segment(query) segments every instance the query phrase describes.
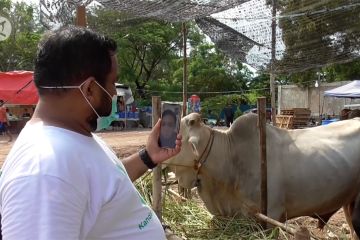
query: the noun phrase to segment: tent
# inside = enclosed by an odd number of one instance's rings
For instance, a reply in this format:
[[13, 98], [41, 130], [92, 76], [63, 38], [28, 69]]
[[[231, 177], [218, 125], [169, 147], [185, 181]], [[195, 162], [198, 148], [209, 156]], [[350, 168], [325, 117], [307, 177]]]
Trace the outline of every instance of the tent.
[[38, 95], [37, 90], [33, 81], [33, 72], [27, 71], [15, 71], [11, 72], [0, 72], [0, 99], [4, 100], [5, 104], [11, 104], [32, 105], [37, 104], [38, 100]]
[[123, 84], [115, 83], [117, 95], [119, 96], [123, 96], [125, 100], [125, 104], [130, 104], [134, 102], [134, 100], [131, 89], [129, 86]]
[[355, 80], [347, 84], [324, 92], [324, 96], [329, 96], [343, 98], [360, 98], [360, 80]]

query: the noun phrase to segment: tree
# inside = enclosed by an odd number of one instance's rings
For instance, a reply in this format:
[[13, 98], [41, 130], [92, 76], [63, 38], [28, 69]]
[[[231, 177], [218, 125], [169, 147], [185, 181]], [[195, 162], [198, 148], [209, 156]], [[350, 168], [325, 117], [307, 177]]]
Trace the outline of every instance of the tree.
[[[120, 79], [124, 82], [134, 82], [137, 90], [140, 97], [145, 98], [145, 89], [149, 82], [158, 80], [166, 76], [169, 66], [169, 62], [176, 56], [175, 52], [179, 48], [181, 27], [180, 24], [176, 24], [153, 20], [133, 22], [127, 22], [131, 25], [123, 25], [126, 18], [123, 13], [118, 13], [101, 9], [95, 9], [95, 14], [89, 18], [89, 25], [107, 31], [106, 33], [114, 38], [118, 43], [119, 49], [118, 54], [118, 58], [120, 66]], [[113, 22], [111, 30], [106, 24]], [[96, 19], [101, 19], [98, 23]]]
[[205, 92], [223, 92], [228, 91], [229, 93], [232, 91], [238, 92], [246, 89], [246, 83], [249, 79], [250, 72], [248, 70], [245, 66], [238, 62], [233, 62], [221, 52], [212, 44], [204, 43], [192, 50], [190, 57], [189, 70], [189, 81], [188, 90], [191, 92], [197, 92], [202, 98], [211, 96]]
[[261, 97], [262, 96], [266, 97], [268, 104], [270, 101], [270, 78], [269, 74], [263, 73], [258, 73], [260, 74], [256, 76], [249, 82], [249, 86], [250, 92], [246, 95], [249, 100], [250, 105], [251, 104], [256, 104], [257, 100], [257, 97]]
[[42, 29], [37, 23], [33, 7], [23, 2], [16, 3], [6, 0], [0, 0], [0, 6], [3, 10], [3, 14], [12, 22], [12, 33], [10, 37], [4, 41], [0, 41], [0, 71], [25, 70], [33, 70], [34, 66], [33, 64], [36, 53], [37, 45], [40, 39]]

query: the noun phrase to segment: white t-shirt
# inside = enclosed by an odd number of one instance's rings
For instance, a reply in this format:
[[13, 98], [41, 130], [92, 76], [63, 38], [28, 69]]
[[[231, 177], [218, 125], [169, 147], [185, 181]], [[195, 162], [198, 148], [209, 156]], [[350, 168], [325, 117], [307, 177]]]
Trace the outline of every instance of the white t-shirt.
[[65, 129], [49, 126], [45, 126], [41, 123], [27, 124], [19, 136], [5, 161], [0, 179], [0, 210], [2, 217], [2, 232], [4, 239], [10, 240], [35, 239], [54, 240], [92, 239], [96, 240], [107, 239], [135, 240], [142, 239], [165, 239], [165, 235], [160, 222], [154, 212], [147, 206], [129, 178], [123, 165], [107, 145], [95, 135], [88, 137]]

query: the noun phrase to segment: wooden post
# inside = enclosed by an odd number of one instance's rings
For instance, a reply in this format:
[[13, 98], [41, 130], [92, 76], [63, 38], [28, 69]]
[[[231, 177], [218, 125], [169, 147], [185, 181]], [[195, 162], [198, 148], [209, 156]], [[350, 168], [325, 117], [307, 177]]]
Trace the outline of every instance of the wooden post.
[[275, 96], [275, 76], [274, 72], [276, 55], [276, 0], [272, 0], [272, 25], [271, 23], [272, 33], [271, 52], [271, 56], [270, 69], [271, 67], [270, 74], [270, 83], [271, 101], [271, 118], [274, 126], [275, 124], [276, 119]]
[[266, 99], [265, 97], [261, 97], [257, 99], [257, 101], [258, 121], [259, 133], [260, 151], [261, 169], [261, 193], [260, 197], [261, 203], [261, 213], [265, 215], [267, 215], [267, 169], [266, 148]]
[[182, 23], [183, 39], [183, 107], [182, 116], [186, 116], [187, 106], [187, 42], [187, 34], [186, 23]]
[[[161, 203], [162, 197], [161, 174], [161, 170], [162, 168], [160, 163], [158, 166], [153, 169], [152, 189], [153, 193], [153, 209], [160, 221], [162, 221], [162, 201]], [[161, 98], [158, 96], [153, 96], [152, 99], [152, 123], [153, 127], [154, 127], [161, 115]]]
[[86, 9], [84, 5], [80, 5], [82, 6], [77, 6], [76, 17], [76, 25], [79, 26], [86, 27]]
[[293, 239], [298, 240], [313, 240], [313, 239], [310, 235], [310, 233], [307, 228], [303, 227], [304, 226], [296, 227], [292, 227], [287, 224], [282, 223], [278, 221], [268, 217], [260, 213], [256, 213], [255, 216], [258, 219], [262, 221], [281, 228], [282, 229], [288, 233], [294, 235], [295, 238]]
[[[187, 108], [187, 32], [186, 23], [184, 22], [182, 23], [183, 47], [183, 100], [182, 117], [186, 116]], [[186, 189], [180, 186], [178, 188], [179, 194], [187, 198], [191, 198], [191, 189]]]

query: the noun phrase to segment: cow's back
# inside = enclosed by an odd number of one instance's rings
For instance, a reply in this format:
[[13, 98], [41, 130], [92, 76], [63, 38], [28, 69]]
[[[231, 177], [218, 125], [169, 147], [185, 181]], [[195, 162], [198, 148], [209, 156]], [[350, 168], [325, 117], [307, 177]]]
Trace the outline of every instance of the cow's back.
[[356, 119], [333, 123], [329, 125], [305, 129], [293, 130], [284, 130], [268, 126], [267, 137], [269, 181], [279, 184], [283, 187], [285, 203], [287, 211], [288, 217], [304, 215], [311, 215], [315, 210], [318, 215], [323, 212], [327, 212], [331, 209], [335, 210], [342, 206], [345, 202], [351, 201], [358, 191], [360, 184], [360, 123], [359, 119]]

